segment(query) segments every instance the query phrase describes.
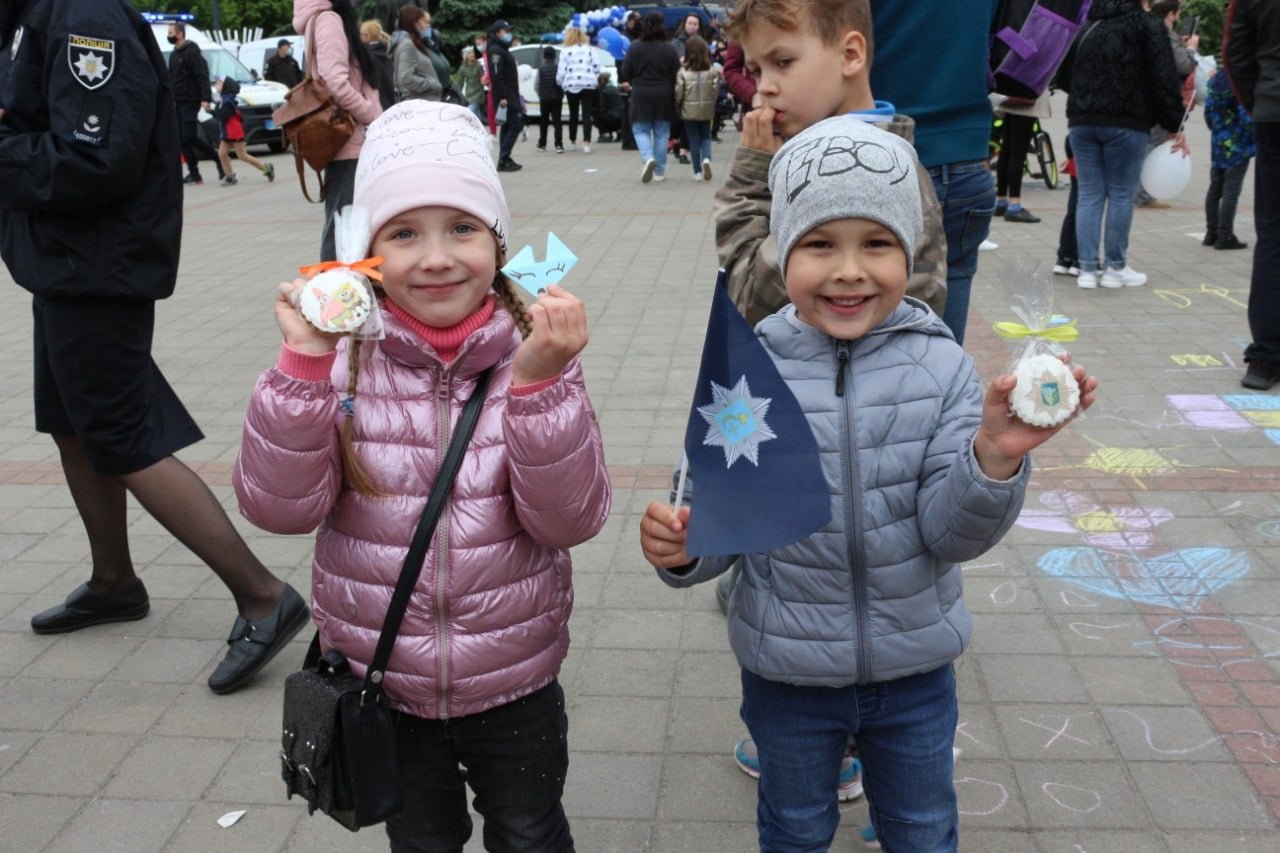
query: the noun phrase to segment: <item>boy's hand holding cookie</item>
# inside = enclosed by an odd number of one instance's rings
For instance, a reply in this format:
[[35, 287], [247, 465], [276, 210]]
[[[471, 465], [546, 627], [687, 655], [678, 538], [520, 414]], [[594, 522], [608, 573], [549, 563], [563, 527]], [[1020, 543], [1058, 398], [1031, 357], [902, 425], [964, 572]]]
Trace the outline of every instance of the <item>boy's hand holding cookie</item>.
[[530, 385], [559, 376], [567, 364], [584, 349], [588, 340], [587, 320], [583, 303], [571, 293], [556, 285], [551, 285], [528, 310], [533, 332], [523, 341], [514, 356], [512, 384], [516, 386]]
[[641, 522], [641, 547], [646, 560], [656, 567], [669, 570], [679, 568], [694, 561], [685, 551], [688, 532], [687, 525], [691, 510], [686, 505], [677, 510], [670, 505], [659, 501], [653, 501], [648, 506]]
[[340, 336], [323, 332], [305, 320], [296, 306], [298, 292], [307, 284], [306, 279], [296, 278], [291, 282], [283, 282], [278, 285], [276, 301], [274, 305], [275, 318], [286, 345], [298, 352], [311, 355], [325, 355], [336, 349]]
[[[1068, 424], [1070, 419], [1057, 427], [1038, 427], [1030, 425], [1010, 414], [1010, 395], [1018, 382], [1013, 374], [1006, 374], [996, 378], [988, 388], [983, 408], [982, 422], [974, 440], [974, 452], [980, 467], [987, 476], [997, 480], [1007, 480], [1017, 472], [1025, 455], [1048, 440]], [[1087, 409], [1095, 402], [1098, 383], [1097, 377], [1087, 376], [1083, 366], [1072, 366], [1072, 373], [1080, 387], [1080, 400], [1076, 415]]]

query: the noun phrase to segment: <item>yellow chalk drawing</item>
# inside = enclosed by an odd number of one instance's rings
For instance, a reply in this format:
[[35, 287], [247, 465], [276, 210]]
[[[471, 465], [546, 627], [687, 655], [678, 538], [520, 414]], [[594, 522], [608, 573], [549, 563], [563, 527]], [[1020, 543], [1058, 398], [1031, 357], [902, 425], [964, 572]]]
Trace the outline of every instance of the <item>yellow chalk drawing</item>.
[[1171, 355], [1171, 359], [1179, 366], [1210, 367], [1221, 367], [1225, 366], [1223, 362], [1214, 356], [1206, 354], [1182, 354], [1178, 355]]
[[[1147, 489], [1143, 479], [1171, 474], [1180, 469], [1200, 467], [1182, 462], [1165, 454], [1162, 449], [1140, 448], [1117, 448], [1105, 446], [1087, 436], [1083, 437], [1098, 448], [1092, 452], [1078, 465], [1045, 467], [1043, 471], [1083, 468], [1112, 475], [1131, 478], [1139, 488]], [[1117, 523], [1104, 511], [1081, 516], [1084, 524], [1096, 526], [1079, 529], [1097, 532], [1109, 532], [1107, 525]], [[1234, 473], [1234, 469], [1210, 468], [1210, 470]], [[1280, 414], [1267, 412], [1262, 414]]]
[[1196, 288], [1158, 289], [1152, 291], [1160, 298], [1180, 308], [1188, 308], [1192, 305], [1194, 300], [1186, 294], [1214, 296], [1239, 307], [1247, 309], [1247, 303], [1242, 302], [1233, 295], [1235, 291], [1222, 286], [1203, 283]]
[[1238, 413], [1257, 426], [1264, 428], [1276, 428], [1280, 427], [1280, 411], [1254, 410], [1243, 410]]
[[1126, 522], [1105, 509], [1098, 509], [1080, 515], [1073, 519], [1074, 526], [1083, 533], [1115, 533], [1126, 529]]

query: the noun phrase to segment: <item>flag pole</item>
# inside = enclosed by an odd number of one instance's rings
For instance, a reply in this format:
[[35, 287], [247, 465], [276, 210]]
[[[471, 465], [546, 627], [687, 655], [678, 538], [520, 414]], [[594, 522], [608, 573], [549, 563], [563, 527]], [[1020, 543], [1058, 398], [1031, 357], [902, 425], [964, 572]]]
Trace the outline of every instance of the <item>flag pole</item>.
[[673, 506], [677, 514], [681, 506], [686, 482], [689, 462], [686, 452], [682, 457], [675, 498]]

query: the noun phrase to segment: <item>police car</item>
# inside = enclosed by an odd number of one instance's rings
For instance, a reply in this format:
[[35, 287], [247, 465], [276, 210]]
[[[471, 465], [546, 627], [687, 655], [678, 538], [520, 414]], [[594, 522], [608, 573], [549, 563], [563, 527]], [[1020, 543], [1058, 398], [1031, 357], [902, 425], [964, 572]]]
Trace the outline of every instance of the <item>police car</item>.
[[[257, 79], [254, 74], [230, 52], [211, 39], [207, 34], [191, 25], [195, 17], [189, 14], [143, 13], [167, 63], [174, 47], [167, 42], [169, 22], [181, 22], [186, 24], [186, 38], [198, 46], [208, 66], [211, 84], [230, 76], [240, 84], [237, 100], [244, 126], [246, 143], [265, 145], [273, 152], [280, 152], [285, 146], [283, 135], [271, 120], [272, 113], [284, 103], [287, 87], [281, 84]], [[199, 114], [201, 134], [216, 147], [219, 137], [217, 123], [203, 109]], [[211, 90], [210, 100], [216, 104], [218, 93]]]

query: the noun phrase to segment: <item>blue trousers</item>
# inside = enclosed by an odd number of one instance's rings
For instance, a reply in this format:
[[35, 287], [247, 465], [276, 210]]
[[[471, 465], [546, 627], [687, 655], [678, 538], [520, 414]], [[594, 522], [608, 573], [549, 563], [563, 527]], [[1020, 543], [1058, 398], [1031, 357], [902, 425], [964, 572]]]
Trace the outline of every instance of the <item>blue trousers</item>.
[[1123, 269], [1127, 264], [1127, 249], [1143, 162], [1147, 148], [1148, 132], [1116, 127], [1083, 125], [1071, 128], [1069, 136], [1076, 163], [1079, 194], [1076, 215], [1078, 260], [1081, 272], [1099, 272], [1101, 268], [1099, 254], [1105, 212], [1105, 262], [1107, 269]]
[[943, 319], [954, 335], [958, 343], [963, 344], [970, 298], [971, 283], [977, 269], [979, 245], [987, 238], [995, 208], [996, 190], [986, 161], [973, 161], [935, 166], [928, 169], [943, 212], [943, 223], [947, 246], [947, 296]]
[[877, 836], [885, 850], [925, 853], [958, 849], [958, 811], [953, 779], [953, 742], [958, 713], [954, 672], [949, 664], [933, 671], [885, 682], [836, 688], [796, 686], [769, 680], [742, 670], [743, 700], [741, 714], [756, 745], [760, 762], [757, 817], [761, 853], [805, 853], [829, 850], [839, 822], [836, 793], [840, 766], [850, 735], [856, 738], [863, 767], [863, 783]]

